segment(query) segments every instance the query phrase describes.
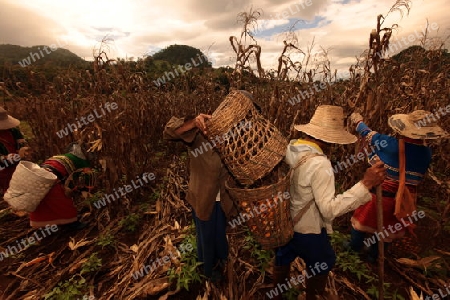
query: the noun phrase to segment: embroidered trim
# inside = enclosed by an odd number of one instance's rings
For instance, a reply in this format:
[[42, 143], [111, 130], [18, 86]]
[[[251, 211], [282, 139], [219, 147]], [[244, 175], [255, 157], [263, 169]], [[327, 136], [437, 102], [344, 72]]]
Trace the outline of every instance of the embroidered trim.
[[47, 160], [52, 161], [56, 161], [62, 164], [65, 168], [68, 174], [69, 174], [76, 170], [74, 163], [68, 157], [64, 156], [54, 156]]
[[[408, 185], [415, 186], [419, 185], [422, 181], [420, 180], [406, 179], [406, 184]], [[388, 174], [387, 175], [386, 179], [391, 181], [394, 182], [399, 183], [399, 176], [396, 176]]]
[[[423, 176], [425, 175], [417, 172], [410, 171], [406, 171], [406, 174], [413, 175], [411, 176], [416, 176], [421, 178], [425, 177]], [[395, 168], [387, 164], [385, 164], [385, 167], [390, 170], [398, 173], [399, 171], [399, 169], [397, 168]]]
[[373, 136], [379, 132], [376, 131], [371, 131], [367, 134], [366, 138], [367, 142], [369, 142], [371, 144]]

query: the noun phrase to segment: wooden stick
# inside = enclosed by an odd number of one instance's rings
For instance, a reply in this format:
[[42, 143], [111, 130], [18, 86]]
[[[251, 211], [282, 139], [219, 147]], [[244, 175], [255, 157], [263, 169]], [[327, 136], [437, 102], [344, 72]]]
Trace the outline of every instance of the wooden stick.
[[[379, 300], [384, 300], [384, 259], [385, 261], [384, 252], [384, 242], [381, 238], [378, 242], [378, 253], [379, 275]], [[382, 189], [381, 185], [376, 187], [377, 213], [377, 230], [379, 233], [383, 232], [382, 227], [383, 229], [383, 206]]]

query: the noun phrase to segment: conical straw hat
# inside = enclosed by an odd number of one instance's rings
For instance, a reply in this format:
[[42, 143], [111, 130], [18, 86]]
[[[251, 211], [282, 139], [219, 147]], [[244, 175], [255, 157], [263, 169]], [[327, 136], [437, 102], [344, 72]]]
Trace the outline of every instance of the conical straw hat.
[[13, 128], [19, 126], [20, 122], [20, 121], [8, 115], [7, 111], [4, 108], [0, 107], [0, 130], [4, 130]]
[[448, 133], [436, 124], [440, 116], [436, 116], [428, 111], [422, 110], [416, 110], [409, 114], [397, 114], [390, 117], [388, 121], [388, 125], [396, 132], [404, 136], [414, 139], [435, 139], [448, 137]]
[[342, 107], [338, 106], [324, 105], [320, 105], [316, 110], [311, 120], [308, 124], [296, 125], [293, 127], [298, 131], [304, 132], [310, 136], [328, 143], [345, 144], [353, 143], [357, 141], [356, 137], [345, 130], [344, 125], [344, 116]]

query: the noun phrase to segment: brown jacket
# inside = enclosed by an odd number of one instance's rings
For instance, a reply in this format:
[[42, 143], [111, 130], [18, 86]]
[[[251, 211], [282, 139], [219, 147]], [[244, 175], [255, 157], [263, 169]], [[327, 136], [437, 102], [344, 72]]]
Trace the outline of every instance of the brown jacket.
[[190, 169], [190, 174], [187, 197], [185, 198], [194, 210], [198, 218], [205, 221], [209, 220], [215, 203], [217, 195], [220, 189], [220, 198], [222, 207], [227, 217], [237, 212], [228, 193], [225, 188], [225, 182], [230, 175], [227, 169], [222, 163], [218, 153], [212, 148], [212, 144], [199, 132], [198, 128], [192, 129], [180, 135], [175, 134], [175, 130], [184, 125], [185, 119], [172, 117], [166, 125], [163, 135], [164, 140], [180, 140], [186, 143], [189, 147]]

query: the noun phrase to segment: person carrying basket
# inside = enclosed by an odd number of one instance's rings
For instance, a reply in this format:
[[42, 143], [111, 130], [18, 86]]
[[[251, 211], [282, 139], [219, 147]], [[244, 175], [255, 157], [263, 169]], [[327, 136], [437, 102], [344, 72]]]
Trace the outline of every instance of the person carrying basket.
[[[335, 195], [335, 182], [334, 173], [330, 161], [325, 154], [331, 144], [350, 144], [356, 142], [357, 138], [344, 129], [344, 117], [343, 110], [340, 106], [320, 105], [316, 110], [311, 120], [308, 124], [294, 126], [296, 131], [305, 133], [304, 139], [291, 140], [287, 148], [285, 160], [293, 169], [290, 188], [291, 200], [291, 215], [294, 225], [294, 236], [287, 244], [276, 249], [274, 272], [274, 284], [277, 291], [277, 296], [271, 299], [282, 299], [283, 288], [287, 289], [287, 285], [292, 282], [289, 276], [291, 262], [298, 257], [302, 258], [306, 265], [306, 300], [315, 300], [317, 296], [326, 296], [325, 289], [328, 275], [335, 263], [336, 257], [327, 234], [332, 233], [332, 221], [337, 217], [355, 209], [371, 200], [370, 190], [383, 182], [386, 172], [382, 162], [377, 163], [366, 171], [362, 180], [361, 180], [348, 190], [339, 195]], [[335, 299], [328, 295], [329, 299]]]

